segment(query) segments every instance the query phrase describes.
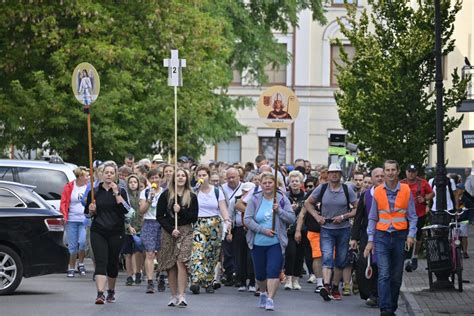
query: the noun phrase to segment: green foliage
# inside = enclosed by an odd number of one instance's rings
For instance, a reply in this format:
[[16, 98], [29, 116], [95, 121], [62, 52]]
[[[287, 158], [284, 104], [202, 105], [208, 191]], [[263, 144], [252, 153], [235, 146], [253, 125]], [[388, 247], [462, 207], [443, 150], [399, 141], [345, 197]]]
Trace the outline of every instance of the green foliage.
[[[359, 145], [361, 160], [371, 166], [380, 166], [385, 159], [397, 159], [403, 166], [410, 162], [422, 165], [426, 160], [430, 146], [436, 142], [436, 106], [434, 86], [435, 69], [434, 46], [434, 8], [431, 0], [419, 0], [417, 9], [412, 8], [404, 1], [381, 1], [369, 0], [373, 12], [369, 15], [365, 9], [358, 17], [353, 7], [348, 7], [348, 27], [339, 21], [344, 34], [355, 48], [355, 57], [349, 61], [346, 54], [342, 59], [345, 65], [338, 65], [340, 72], [338, 79], [340, 90], [335, 94], [342, 125], [348, 130], [350, 140]], [[462, 119], [447, 116], [448, 110], [459, 105], [465, 96], [467, 81], [460, 79], [456, 68], [451, 75], [452, 88], [444, 90], [444, 129], [447, 140], [449, 133], [460, 125]], [[454, 41], [451, 37], [456, 13], [461, 9], [460, 1], [442, 0], [442, 20], [443, 56], [454, 50]]]
[[0, 4], [0, 112], [0, 149], [12, 144], [25, 149], [52, 148], [67, 160], [83, 164], [88, 160], [86, 117], [72, 93], [70, 84], [73, 69], [81, 62], [88, 62], [94, 65], [100, 75], [101, 87], [100, 96], [91, 108], [94, 158], [120, 160], [129, 151], [140, 157], [159, 151], [172, 155], [174, 140], [174, 101], [173, 88], [167, 86], [167, 70], [161, 61], [170, 56], [170, 49], [179, 49], [180, 58], [187, 58], [187, 67], [183, 70], [184, 86], [178, 89], [178, 120], [178, 155], [188, 154], [197, 157], [203, 154], [206, 144], [212, 144], [246, 132], [247, 128], [239, 123], [235, 116], [235, 110], [251, 104], [249, 99], [228, 97], [225, 92], [232, 78], [232, 67], [249, 69], [249, 75], [264, 82], [263, 67], [270, 62], [284, 64], [287, 59], [286, 51], [279, 50], [271, 29], [286, 32], [289, 26], [297, 24], [297, 12], [307, 8], [312, 9], [314, 18], [324, 21], [321, 0], [249, 1], [221, 0], [181, 1], [97, 1], [85, 0], [80, 2], [64, 0], [51, 2], [38, 1], [5, 1]]

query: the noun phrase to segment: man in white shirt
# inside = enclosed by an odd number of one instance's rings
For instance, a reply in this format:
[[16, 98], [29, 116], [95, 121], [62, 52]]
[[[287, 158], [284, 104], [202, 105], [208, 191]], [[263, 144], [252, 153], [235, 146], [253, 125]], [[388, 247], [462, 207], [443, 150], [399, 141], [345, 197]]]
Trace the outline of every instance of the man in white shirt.
[[[456, 206], [456, 185], [453, 179], [447, 178], [448, 182], [446, 188], [446, 202], [447, 210], [452, 210], [457, 207]], [[435, 195], [433, 199], [433, 204], [431, 208], [432, 211], [435, 212], [437, 211], [436, 196], [436, 183], [434, 182], [434, 178], [433, 178], [429, 180], [429, 183], [433, 189], [433, 191]]]

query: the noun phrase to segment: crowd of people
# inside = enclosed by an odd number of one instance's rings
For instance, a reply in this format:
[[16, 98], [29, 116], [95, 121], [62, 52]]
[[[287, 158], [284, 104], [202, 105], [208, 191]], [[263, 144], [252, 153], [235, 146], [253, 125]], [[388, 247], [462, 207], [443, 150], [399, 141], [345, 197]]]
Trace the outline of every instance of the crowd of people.
[[[351, 179], [344, 182], [342, 169], [337, 163], [313, 168], [309, 161], [299, 158], [291, 165], [274, 170], [264, 155], [258, 155], [255, 160], [244, 165], [215, 162], [198, 165], [189, 157], [181, 157], [176, 166], [164, 162], [161, 155], [155, 155], [152, 160], [143, 159], [135, 163], [134, 155], [127, 155], [120, 167], [114, 161], [94, 162], [94, 184], [90, 183], [87, 168], [77, 168], [74, 172], [77, 179], [65, 186], [61, 201], [61, 211], [66, 222], [66, 241], [71, 255], [67, 277], [74, 278], [76, 274], [85, 275], [84, 260], [87, 250], [94, 263], [94, 278], [97, 289], [96, 304], [113, 303], [120, 260], [124, 259], [127, 287], [146, 281], [146, 293], [165, 292], [167, 281], [171, 295], [168, 307], [187, 307], [186, 292], [212, 294], [223, 285], [236, 286], [238, 291], [254, 293], [261, 309], [275, 310], [274, 298], [281, 283], [285, 291], [301, 290], [300, 280], [305, 273], [308, 283], [315, 284], [314, 292], [320, 295], [324, 301], [339, 301], [344, 296], [359, 294], [367, 305], [380, 308], [382, 315], [393, 315], [396, 311], [403, 270], [415, 271], [422, 240], [421, 229], [426, 223], [428, 211], [436, 211], [434, 182], [420, 178], [416, 164], [405, 166], [406, 178], [399, 181], [400, 167], [396, 161], [389, 160], [369, 173], [355, 171]], [[447, 189], [448, 208], [471, 207], [471, 195], [474, 188], [474, 176], [468, 177], [465, 184], [455, 175], [451, 175]], [[462, 242], [465, 258], [467, 258], [467, 223], [462, 221]], [[406, 247], [415, 247], [410, 260], [406, 260]], [[364, 272], [368, 264], [373, 269], [372, 277]]]

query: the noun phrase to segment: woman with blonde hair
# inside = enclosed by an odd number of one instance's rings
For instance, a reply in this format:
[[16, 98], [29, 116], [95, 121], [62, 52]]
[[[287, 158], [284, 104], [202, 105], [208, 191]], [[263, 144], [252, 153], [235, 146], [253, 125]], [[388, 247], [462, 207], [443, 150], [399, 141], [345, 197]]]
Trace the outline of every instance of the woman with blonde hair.
[[[125, 215], [128, 211], [130, 207], [128, 203], [127, 195], [126, 191], [118, 186], [118, 169], [116, 164], [112, 162], [105, 162], [102, 181], [94, 191], [95, 201], [92, 201], [91, 192], [89, 192], [84, 213], [92, 215], [91, 236], [90, 238], [96, 264], [95, 271], [95, 278], [97, 290], [96, 304], [115, 303], [115, 287], [118, 274], [119, 258], [120, 251], [122, 248], [125, 225]], [[108, 282], [107, 298], [104, 295], [105, 287]]]
[[[248, 229], [246, 237], [248, 245], [251, 250], [255, 273], [258, 286], [261, 292], [259, 307], [268, 310], [274, 310], [274, 304], [273, 299], [275, 296], [280, 283], [280, 272], [283, 266], [283, 258], [288, 241], [287, 232], [288, 225], [294, 223], [296, 218], [290, 202], [286, 196], [277, 190], [276, 201], [274, 201], [274, 196], [275, 178], [273, 174], [268, 172], [261, 173], [260, 183], [262, 191], [254, 194], [248, 202], [244, 217], [244, 223]], [[272, 228], [272, 218], [275, 213], [275, 222], [274, 231]]]
[[[178, 168], [176, 172], [176, 177], [172, 176], [168, 189], [163, 192], [160, 196], [156, 208], [156, 217], [163, 230], [162, 233], [161, 250], [158, 257], [158, 271], [167, 271], [171, 295], [171, 299], [167, 305], [171, 307], [186, 307], [188, 304], [185, 298], [185, 290], [187, 285], [188, 273], [188, 266], [191, 256], [193, 231], [192, 224], [196, 222], [198, 215], [198, 203], [196, 195], [191, 190], [188, 173], [183, 168]], [[177, 217], [178, 229], [175, 228], [175, 217]], [[177, 195], [177, 202], [174, 200], [175, 194]], [[177, 191], [175, 192], [175, 180]]]

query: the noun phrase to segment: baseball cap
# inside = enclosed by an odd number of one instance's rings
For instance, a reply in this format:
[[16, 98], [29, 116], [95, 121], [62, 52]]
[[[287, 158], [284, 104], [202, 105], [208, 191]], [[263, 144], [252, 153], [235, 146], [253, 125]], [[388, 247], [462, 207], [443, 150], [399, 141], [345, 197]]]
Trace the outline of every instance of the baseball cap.
[[164, 161], [161, 155], [159, 154], [157, 154], [153, 156], [152, 162], [162, 162]]
[[183, 162], [185, 163], [189, 161], [188, 157], [184, 156], [180, 156], [182, 157], [179, 157], [178, 162]]
[[408, 163], [406, 170], [409, 171], [413, 172], [417, 171], [417, 166], [415, 164], [411, 163], [409, 165]]
[[339, 164], [337, 163], [333, 163], [329, 165], [328, 172], [342, 172], [342, 170]]
[[242, 191], [246, 191], [247, 192], [253, 190], [255, 188], [255, 184], [251, 182], [246, 182], [242, 184]]

